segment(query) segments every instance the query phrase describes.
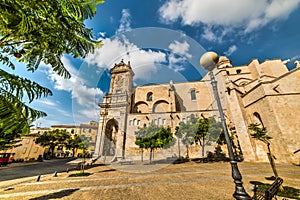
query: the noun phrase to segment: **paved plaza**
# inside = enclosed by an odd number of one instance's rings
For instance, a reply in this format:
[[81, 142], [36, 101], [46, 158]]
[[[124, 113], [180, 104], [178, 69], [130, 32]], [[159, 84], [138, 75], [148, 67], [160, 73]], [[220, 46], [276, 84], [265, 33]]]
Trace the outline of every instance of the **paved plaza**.
[[[67, 176], [78, 171], [60, 173], [55, 177], [51, 174], [41, 176], [40, 182], [37, 182], [37, 177], [30, 177], [7, 181], [0, 182], [0, 199], [30, 199], [34, 200], [51, 199], [70, 199], [74, 200], [79, 199], [140, 199], [144, 200], [167, 199], [208, 199], [219, 200], [233, 199], [234, 185], [231, 175], [231, 168], [228, 162], [203, 163], [189, 162], [178, 164], [160, 164], [156, 163], [152, 165], [136, 162], [131, 165], [121, 165], [117, 163], [109, 165], [101, 165], [85, 170], [93, 174], [87, 177], [78, 177], [72, 178]], [[241, 162], [239, 167], [243, 177], [244, 186], [247, 192], [252, 195], [253, 186], [248, 182], [253, 181], [258, 181], [266, 183], [272, 183], [264, 178], [273, 175], [269, 163], [257, 163]], [[276, 164], [279, 175], [284, 179], [284, 186], [300, 188], [300, 167], [289, 164]]]

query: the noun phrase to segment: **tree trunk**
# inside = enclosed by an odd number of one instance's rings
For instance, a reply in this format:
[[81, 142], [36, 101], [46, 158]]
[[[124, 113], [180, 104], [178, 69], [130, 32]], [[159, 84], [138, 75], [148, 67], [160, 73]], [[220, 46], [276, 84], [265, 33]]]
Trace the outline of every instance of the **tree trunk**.
[[152, 155], [152, 160], [154, 160], [154, 150], [153, 148]]
[[178, 150], [179, 160], [181, 156], [180, 153], [181, 155], [180, 148], [180, 143], [179, 138], [177, 139], [178, 143]]
[[205, 137], [203, 133], [202, 142], [202, 161], [204, 158], [204, 151], [205, 151], [204, 147]]
[[188, 160], [189, 158], [189, 147], [190, 146], [186, 145], [187, 150], [186, 157]]
[[274, 157], [271, 152], [270, 147], [270, 143], [267, 144], [268, 148], [268, 153], [267, 153], [270, 164], [272, 168], [272, 170], [274, 174], [275, 177], [278, 177], [278, 175], [275, 164], [274, 159]]
[[81, 166], [81, 170], [84, 175], [85, 162], [85, 155], [83, 155], [82, 163]]
[[141, 162], [143, 162], [143, 149], [142, 147], [141, 156]]
[[54, 158], [54, 152], [55, 146], [52, 146], [51, 149], [51, 158]]
[[152, 162], [152, 150], [154, 149], [150, 149], [150, 165]]

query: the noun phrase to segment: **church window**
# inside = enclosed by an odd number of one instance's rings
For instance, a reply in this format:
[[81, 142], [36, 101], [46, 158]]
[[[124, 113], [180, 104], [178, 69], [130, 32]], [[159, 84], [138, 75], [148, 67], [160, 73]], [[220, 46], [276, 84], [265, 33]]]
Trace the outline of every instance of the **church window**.
[[158, 125], [161, 125], [161, 118], [158, 118]]
[[135, 119], [134, 118], [133, 123], [134, 126], [137, 125], [137, 120]]
[[130, 120], [129, 123], [130, 126], [132, 126], [132, 120]]
[[165, 125], [166, 123], [166, 119], [162, 119], [162, 125]]
[[140, 120], [137, 120], [137, 124], [139, 127], [140, 123]]
[[191, 100], [196, 100], [196, 94], [195, 89], [192, 89], [191, 92]]
[[152, 101], [153, 99], [153, 93], [151, 92], [150, 91], [147, 95], [147, 101]]

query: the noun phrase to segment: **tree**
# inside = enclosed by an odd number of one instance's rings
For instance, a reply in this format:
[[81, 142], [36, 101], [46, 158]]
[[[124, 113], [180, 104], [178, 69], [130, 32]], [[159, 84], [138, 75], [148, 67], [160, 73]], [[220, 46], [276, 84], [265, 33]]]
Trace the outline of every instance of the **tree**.
[[42, 96], [42, 95], [46, 96], [52, 94], [50, 90], [43, 88], [37, 84], [26, 79], [21, 78], [14, 75], [9, 74], [0, 69], [0, 149], [5, 149], [9, 148], [14, 147], [20, 137], [25, 134], [29, 133], [30, 129], [30, 124], [36, 119], [47, 115], [44, 112], [38, 111], [31, 108], [21, 101], [25, 92], [30, 103], [35, 97], [38, 98]]
[[207, 145], [213, 142], [215, 142], [218, 144], [223, 144], [225, 143], [225, 139], [224, 134], [222, 127], [221, 122], [215, 121], [217, 120], [213, 117], [211, 117], [207, 118], [202, 115], [201, 116], [203, 117], [198, 120], [198, 128], [195, 137], [195, 142], [200, 144], [199, 145], [202, 147], [202, 158], [204, 158], [204, 151], [205, 145]]
[[80, 145], [81, 141], [82, 143], [81, 137], [76, 134], [75, 135], [70, 137], [67, 142], [66, 147], [70, 148], [72, 151], [72, 155], [74, 158], [76, 151], [77, 153], [77, 149], [79, 149]]
[[[18, 61], [26, 64], [27, 70], [33, 72], [37, 70], [41, 62], [50, 65], [55, 72], [66, 78], [70, 78], [70, 74], [63, 65], [61, 59], [64, 54], [70, 54], [74, 57], [84, 57], [93, 50], [102, 43], [92, 39], [92, 30], [85, 27], [84, 22], [86, 19], [94, 17], [96, 10], [96, 5], [103, 2], [103, 0], [59, 0], [43, 1], [29, 0], [25, 1], [17, 0], [6, 0], [0, 2], [0, 62], [12, 70], [15, 69], [14, 61]], [[23, 102], [25, 98], [30, 103], [35, 99], [52, 95], [51, 91], [32, 81], [7, 72], [8, 71], [0, 68], [0, 111], [10, 110], [13, 106], [16, 112], [9, 112], [1, 113], [0, 128], [0, 141], [10, 142], [14, 143], [13, 139], [20, 137], [21, 133], [29, 130], [30, 122], [32, 122], [40, 117], [46, 116], [46, 113], [33, 109]], [[11, 139], [3, 138], [4, 135]], [[18, 127], [25, 127], [20, 130]], [[14, 119], [21, 119], [20, 121]]]
[[22, 110], [19, 109], [18, 104], [14, 104], [9, 101], [7, 101], [7, 99], [0, 96], [0, 108], [0, 150], [4, 150], [9, 149], [13, 147], [19, 146], [21, 144], [17, 144], [20, 140], [21, 136], [26, 133], [29, 132], [30, 128], [29, 123], [28, 125], [28, 120], [23, 114]]
[[66, 146], [67, 144], [67, 142], [70, 138], [71, 137], [69, 133], [66, 132], [66, 130], [62, 130], [56, 129], [55, 130], [47, 131], [45, 132], [36, 139], [35, 143], [45, 147], [46, 146], [48, 146], [50, 150], [51, 154], [51, 157], [54, 157], [54, 151], [55, 147], [59, 145], [63, 145]]
[[81, 135], [80, 138], [81, 140], [78, 145], [78, 148], [82, 150], [83, 151], [83, 155], [82, 157], [83, 161], [81, 163], [81, 171], [84, 175], [85, 158], [87, 153], [88, 143], [88, 142], [85, 136], [83, 135]]
[[[176, 127], [175, 135], [177, 136], [186, 147], [187, 151], [186, 154], [186, 158], [189, 158], [189, 146], [193, 144], [195, 141], [195, 136], [197, 132], [198, 126], [198, 121], [197, 117], [193, 114], [192, 114], [187, 122], [180, 122], [178, 127]], [[178, 146], [180, 152], [180, 146], [178, 141]]]
[[166, 128], [151, 124], [151, 125], [147, 127], [146, 125], [142, 128], [138, 128], [138, 131], [135, 132], [136, 136], [136, 139], [135, 144], [139, 146], [142, 149], [150, 149], [150, 163], [152, 163], [153, 153], [154, 150], [160, 148], [168, 147], [173, 144], [174, 144], [175, 140], [172, 133], [170, 127]]
[[196, 134], [194, 138], [196, 143], [199, 143], [202, 148], [202, 160], [204, 157], [204, 152], [205, 142], [205, 138], [208, 134], [209, 127], [210, 125], [210, 121], [207, 117], [206, 119], [202, 114], [203, 117], [198, 120], [198, 128]]
[[261, 127], [261, 125], [257, 123], [253, 123], [249, 125], [248, 128], [252, 133], [251, 135], [252, 137], [253, 138], [262, 142], [266, 144], [268, 149], [268, 153], [267, 153], [270, 164], [272, 168], [273, 174], [274, 172], [275, 177], [278, 177], [278, 175], [275, 164], [274, 159], [276, 159], [276, 157], [271, 153], [270, 144], [270, 140], [273, 138], [267, 134], [267, 131], [266, 127]]

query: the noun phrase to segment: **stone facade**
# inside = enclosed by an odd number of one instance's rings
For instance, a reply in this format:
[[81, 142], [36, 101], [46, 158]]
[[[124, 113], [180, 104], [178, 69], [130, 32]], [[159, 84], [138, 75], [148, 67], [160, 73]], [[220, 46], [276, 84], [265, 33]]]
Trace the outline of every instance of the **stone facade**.
[[35, 141], [39, 136], [41, 134], [46, 131], [50, 131], [50, 128], [35, 128], [30, 130], [30, 134], [23, 136], [17, 146], [11, 149], [6, 150], [0, 152], [13, 153], [14, 153], [13, 159], [16, 161], [24, 160], [23, 161], [37, 160], [39, 156], [43, 156], [45, 149], [45, 147], [39, 146], [41, 145], [35, 143]]
[[[214, 72], [218, 85], [219, 93], [224, 111], [229, 132], [234, 136], [236, 142], [240, 147], [246, 161], [267, 161], [267, 147], [261, 142], [251, 138], [248, 125], [252, 123], [259, 123], [266, 127], [271, 138], [271, 149], [278, 161], [299, 164], [300, 154], [293, 153], [300, 148], [300, 124], [299, 120], [300, 112], [300, 72], [299, 66], [289, 72], [286, 66], [286, 62], [279, 59], [267, 60], [261, 63], [255, 59], [245, 66], [233, 66], [228, 58], [221, 56]], [[152, 123], [159, 125], [168, 126], [174, 131], [179, 122], [188, 120], [190, 115], [218, 116], [217, 108], [208, 74], [201, 80], [195, 82], [175, 83], [171, 80], [169, 84], [152, 85], [133, 87], [133, 74], [130, 63], [126, 64], [122, 61], [110, 70], [112, 77], [110, 89], [103, 102], [99, 104], [101, 108], [99, 126], [95, 152], [95, 157], [110, 156], [112, 160], [123, 157], [137, 157], [139, 150], [135, 144], [135, 132], [138, 127]], [[168, 154], [176, 154], [176, 150], [172, 148]], [[195, 145], [192, 149], [198, 149]]]
[[[53, 130], [57, 129], [61, 130], [65, 130], [72, 135], [81, 135], [85, 136], [88, 141], [88, 149], [89, 153], [93, 154], [95, 150], [95, 146], [97, 138], [98, 126], [98, 122], [94, 121], [90, 121], [90, 122], [86, 124], [74, 125], [69, 125], [65, 124], [59, 125], [52, 125], [51, 128]], [[55, 151], [58, 153], [66, 151], [65, 149], [61, 149], [61, 147], [56, 147]]]

